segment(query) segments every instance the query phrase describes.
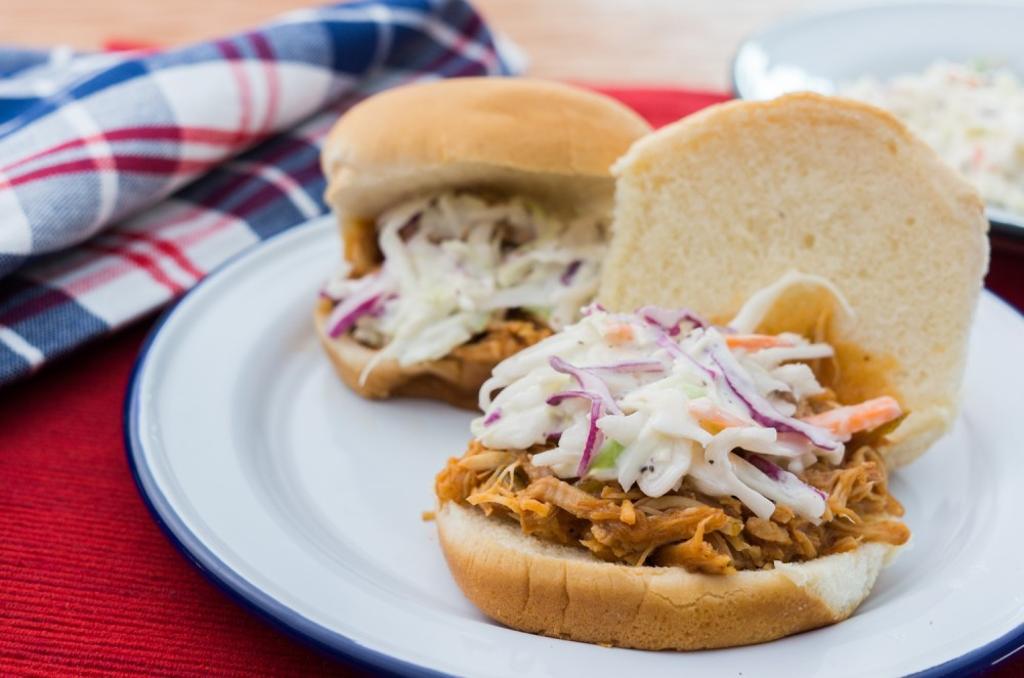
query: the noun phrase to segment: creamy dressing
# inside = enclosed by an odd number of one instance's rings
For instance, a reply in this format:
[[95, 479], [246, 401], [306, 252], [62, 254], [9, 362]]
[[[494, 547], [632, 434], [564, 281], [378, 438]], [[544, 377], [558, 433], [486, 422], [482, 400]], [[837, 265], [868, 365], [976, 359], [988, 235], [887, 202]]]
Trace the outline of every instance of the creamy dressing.
[[[804, 361], [833, 356], [833, 347], [792, 334], [778, 335], [779, 346], [756, 349], [730, 349], [725, 338], [740, 329], [750, 333], [782, 293], [794, 285], [824, 285], [847, 307], [836, 289], [825, 279], [792, 273], [750, 300], [737, 316], [737, 328], [703, 327], [694, 317], [651, 308], [636, 314], [616, 314], [591, 306], [578, 323], [500, 363], [479, 393], [484, 414], [472, 423], [473, 434], [489, 449], [526, 449], [538, 445], [551, 448], [533, 455], [532, 464], [547, 467], [560, 478], [586, 477], [619, 483], [625, 491], [636, 485], [646, 496], [659, 497], [679, 488], [688, 476], [699, 491], [712, 496], [734, 496], [759, 517], [768, 519], [781, 502], [809, 521], [819, 522], [826, 509], [823, 495], [794, 476], [820, 457], [837, 464], [843, 458], [843, 442], [826, 430], [793, 418], [799, 402], [824, 390]], [[675, 318], [675, 324], [666, 325], [663, 318]]]
[[512, 309], [523, 309], [556, 330], [574, 321], [596, 291], [601, 259], [605, 250], [604, 226], [592, 217], [568, 219], [549, 214], [539, 206], [519, 197], [493, 202], [468, 194], [450, 192], [403, 203], [382, 214], [378, 220], [378, 243], [384, 259], [380, 270], [353, 280], [346, 266], [326, 285], [323, 293], [338, 302], [326, 323], [329, 335], [336, 337], [350, 331], [358, 341], [381, 349], [364, 371], [364, 378], [380, 361], [393, 358], [404, 366], [445, 356]]

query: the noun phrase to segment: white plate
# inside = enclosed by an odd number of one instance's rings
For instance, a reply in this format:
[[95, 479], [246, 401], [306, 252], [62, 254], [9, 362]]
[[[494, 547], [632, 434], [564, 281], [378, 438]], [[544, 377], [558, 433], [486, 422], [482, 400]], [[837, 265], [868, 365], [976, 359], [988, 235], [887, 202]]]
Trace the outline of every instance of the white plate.
[[158, 520], [192, 561], [239, 599], [305, 639], [363, 663], [403, 673], [439, 672], [513, 677], [578, 675], [583, 666], [589, 677], [636, 675], [856, 676], [911, 673], [938, 666], [943, 673], [988, 664], [1024, 644], [1024, 547], [1018, 515], [1024, 478], [1024, 440], [1019, 423], [1024, 407], [1021, 317], [990, 294], [983, 297], [973, 339], [963, 412], [954, 430], [922, 460], [894, 477], [893, 492], [905, 503], [913, 540], [854, 617], [842, 624], [759, 646], [692, 653], [640, 652], [544, 638], [509, 630], [486, 620], [460, 595], [443, 561], [432, 524], [421, 521], [421, 511], [433, 508], [432, 479], [448, 457], [463, 452], [470, 415], [433, 402], [366, 402], [352, 394], [337, 379], [315, 340], [310, 312], [318, 287], [340, 257], [332, 223], [320, 220], [276, 238], [220, 270], [181, 301], [155, 329], [140, 358], [126, 400], [126, 444], [139, 487]]
[[[920, 2], [870, 6], [800, 15], [774, 24], [744, 41], [734, 59], [732, 69], [733, 88], [737, 97], [747, 99], [767, 99], [789, 92], [807, 90], [830, 94], [835, 92], [839, 84], [867, 75], [886, 78], [903, 73], [919, 72], [938, 59], [963, 62], [979, 58], [993, 59], [1002, 62], [1024, 79], [1024, 2], [1001, 2], [944, 3]], [[996, 231], [1014, 237], [1024, 237], [1024, 215], [990, 207], [987, 214]]]

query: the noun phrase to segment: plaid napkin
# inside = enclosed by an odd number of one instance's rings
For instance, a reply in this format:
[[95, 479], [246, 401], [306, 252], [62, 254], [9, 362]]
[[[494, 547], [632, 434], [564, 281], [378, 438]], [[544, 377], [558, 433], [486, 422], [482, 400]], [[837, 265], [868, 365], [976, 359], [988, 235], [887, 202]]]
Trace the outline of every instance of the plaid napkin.
[[115, 330], [176, 298], [224, 260], [274, 234], [326, 212], [317, 145], [339, 114], [362, 97], [390, 86], [430, 78], [509, 73], [513, 68], [477, 12], [460, 0], [380, 0], [293, 12], [262, 28], [210, 42], [163, 51], [77, 55], [63, 48], [46, 52], [0, 49], [0, 300], [0, 384], [14, 380], [91, 339]]

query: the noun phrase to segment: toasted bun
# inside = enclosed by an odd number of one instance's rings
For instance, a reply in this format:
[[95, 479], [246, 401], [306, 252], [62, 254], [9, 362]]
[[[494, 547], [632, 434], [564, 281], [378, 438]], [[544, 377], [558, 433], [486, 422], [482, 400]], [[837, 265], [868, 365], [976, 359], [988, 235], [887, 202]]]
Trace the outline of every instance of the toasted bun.
[[582, 549], [549, 544], [523, 534], [516, 524], [486, 517], [482, 512], [447, 501], [436, 516], [443, 551], [455, 580], [468, 599], [489, 617], [518, 630], [581, 641], [652, 650], [690, 650], [734, 646], [764, 642], [846, 619], [868, 595], [881, 569], [897, 547], [874, 543], [862, 545], [857, 550], [797, 564], [777, 564], [774, 570], [746, 571], [724, 576], [690, 573], [679, 567], [633, 567], [600, 561]]
[[[598, 299], [611, 308], [629, 310], [643, 304], [686, 305], [719, 321], [728, 321], [748, 297], [793, 269], [829, 278], [852, 304], [855, 318], [835, 317], [828, 338], [838, 344], [838, 374], [833, 384], [844, 403], [889, 393], [911, 414], [883, 441], [888, 463], [899, 466], [918, 456], [948, 428], [955, 416], [971, 321], [988, 261], [987, 223], [979, 194], [893, 117], [877, 108], [843, 99], [801, 93], [766, 102], [735, 102], [715, 106], [667, 127], [636, 143], [614, 168], [618, 178], [612, 240]], [[776, 304], [765, 324], [773, 331], [808, 329], [818, 315], [808, 310], [822, 300], [795, 294]]]
[[613, 184], [609, 166], [651, 127], [633, 111], [607, 96], [556, 82], [516, 78], [459, 78], [401, 87], [374, 96], [350, 109], [332, 129], [322, 149], [322, 166], [329, 183], [325, 197], [341, 217], [371, 218], [398, 201], [442, 189], [461, 188], [496, 189], [535, 197], [558, 209], [604, 209], [610, 206]]

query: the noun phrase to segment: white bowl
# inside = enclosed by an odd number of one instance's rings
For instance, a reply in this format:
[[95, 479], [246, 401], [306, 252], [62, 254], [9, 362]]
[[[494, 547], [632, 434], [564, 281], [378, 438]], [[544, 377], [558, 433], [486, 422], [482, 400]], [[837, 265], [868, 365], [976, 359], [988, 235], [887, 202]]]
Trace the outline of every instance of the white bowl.
[[[738, 98], [761, 100], [796, 91], [814, 91], [826, 94], [836, 93], [839, 84], [869, 75], [884, 79], [902, 73], [920, 72], [939, 59], [960, 62], [981, 58], [996, 60], [1024, 76], [1024, 3], [914, 3], [878, 5], [799, 15], [772, 25], [744, 41], [738, 50], [732, 65], [733, 90]], [[1024, 215], [989, 207], [988, 216], [995, 232], [1024, 239]]]

